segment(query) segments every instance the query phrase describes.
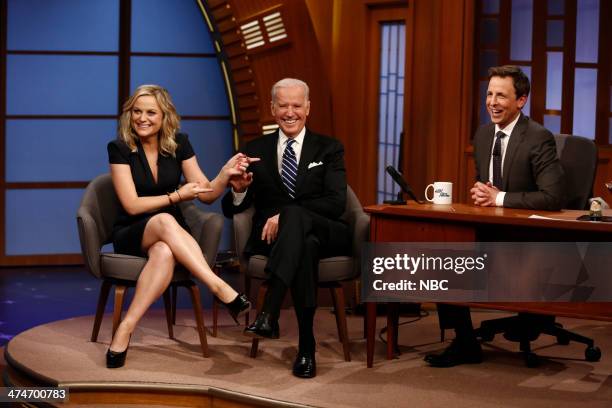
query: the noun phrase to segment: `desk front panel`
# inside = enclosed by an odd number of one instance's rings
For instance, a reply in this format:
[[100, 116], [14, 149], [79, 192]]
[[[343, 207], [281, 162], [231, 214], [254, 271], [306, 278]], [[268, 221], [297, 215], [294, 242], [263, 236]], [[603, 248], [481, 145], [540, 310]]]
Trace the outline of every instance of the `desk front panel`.
[[[371, 216], [371, 242], [509, 242], [513, 241], [526, 242], [581, 242], [612, 241], [612, 225], [608, 224], [557, 220], [527, 219], [531, 211], [506, 209], [482, 208], [458, 204], [452, 206], [420, 206], [414, 204], [407, 206], [392, 207], [388, 206], [375, 206], [365, 207]], [[503, 303], [473, 303], [472, 306], [512, 311], [551, 314], [560, 316], [612, 321], [612, 302], [573, 303], [565, 302], [507, 302]], [[584, 212], [572, 211], [548, 213], [553, 216], [569, 219], [573, 219]]]

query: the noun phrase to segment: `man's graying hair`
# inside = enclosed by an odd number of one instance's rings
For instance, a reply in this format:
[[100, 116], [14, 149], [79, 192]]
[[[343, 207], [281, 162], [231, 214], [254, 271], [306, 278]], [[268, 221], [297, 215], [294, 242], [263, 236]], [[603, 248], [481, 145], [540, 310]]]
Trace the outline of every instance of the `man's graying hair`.
[[304, 90], [305, 98], [307, 102], [309, 99], [309, 88], [307, 84], [303, 81], [298, 79], [290, 78], [285, 78], [280, 80], [273, 85], [271, 90], [271, 94], [272, 102], [275, 102], [276, 97], [277, 89], [281, 88], [294, 87], [301, 86]]

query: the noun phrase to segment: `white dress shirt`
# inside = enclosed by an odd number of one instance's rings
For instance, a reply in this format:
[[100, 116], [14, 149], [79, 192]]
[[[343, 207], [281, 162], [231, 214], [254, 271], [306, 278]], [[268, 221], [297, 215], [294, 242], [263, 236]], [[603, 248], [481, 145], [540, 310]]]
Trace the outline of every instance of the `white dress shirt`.
[[[495, 128], [495, 134], [496, 136], [500, 130], [507, 136], [501, 139], [501, 156], [502, 178], [503, 176], [503, 169], [506, 152], [510, 137], [514, 128], [520, 117], [520, 111], [516, 118], [511, 122], [504, 128], [502, 130], [496, 123]], [[493, 184], [493, 151], [495, 144], [495, 136], [494, 137], [494, 142], [492, 146], [489, 167], [489, 181]], [[495, 201], [495, 205], [499, 207], [503, 207], [504, 199], [506, 192], [500, 191], [497, 195]]]

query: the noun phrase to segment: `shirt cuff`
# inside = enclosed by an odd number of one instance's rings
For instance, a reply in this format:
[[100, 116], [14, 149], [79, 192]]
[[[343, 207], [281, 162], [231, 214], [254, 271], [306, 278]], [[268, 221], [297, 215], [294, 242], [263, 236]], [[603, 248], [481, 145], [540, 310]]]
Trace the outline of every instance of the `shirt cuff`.
[[245, 192], [235, 192], [232, 188], [231, 190], [233, 198], [233, 205], [235, 206], [239, 206], [243, 201], [246, 195], [247, 191], [246, 189]]
[[498, 207], [503, 207], [504, 201], [505, 196], [506, 192], [499, 192], [496, 197], [495, 201], [495, 205]]

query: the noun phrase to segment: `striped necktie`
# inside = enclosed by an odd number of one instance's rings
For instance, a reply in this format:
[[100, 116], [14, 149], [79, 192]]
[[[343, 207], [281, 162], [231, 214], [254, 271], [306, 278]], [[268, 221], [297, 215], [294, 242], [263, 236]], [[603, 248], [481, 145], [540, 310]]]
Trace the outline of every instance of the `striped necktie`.
[[493, 158], [493, 185], [501, 191], [503, 187], [502, 174], [502, 156], [501, 139], [506, 136], [504, 132], [498, 131], [496, 135], [496, 138], [492, 154]]
[[283, 154], [282, 160], [281, 173], [281, 177], [283, 184], [286, 188], [290, 197], [293, 199], [295, 196], [295, 189], [297, 173], [297, 162], [295, 153], [292, 146], [295, 140], [289, 139]]

